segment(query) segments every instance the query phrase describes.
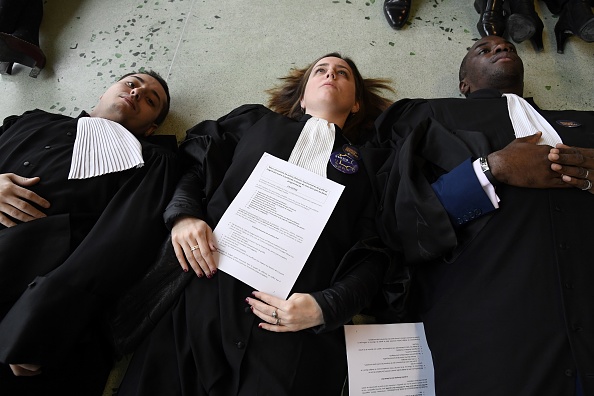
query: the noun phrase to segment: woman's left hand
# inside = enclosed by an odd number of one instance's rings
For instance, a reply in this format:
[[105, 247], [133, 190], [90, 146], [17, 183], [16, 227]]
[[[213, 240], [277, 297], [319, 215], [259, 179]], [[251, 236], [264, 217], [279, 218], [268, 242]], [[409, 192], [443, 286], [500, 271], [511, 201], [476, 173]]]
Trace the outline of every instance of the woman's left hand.
[[324, 323], [323, 316], [321, 309], [313, 297], [309, 294], [296, 293], [291, 295], [287, 301], [273, 296], [269, 294], [255, 291], [251, 297], [246, 298], [246, 301], [250, 306], [254, 314], [264, 321], [258, 325], [261, 328], [269, 331], [280, 332], [293, 332], [313, 327]]

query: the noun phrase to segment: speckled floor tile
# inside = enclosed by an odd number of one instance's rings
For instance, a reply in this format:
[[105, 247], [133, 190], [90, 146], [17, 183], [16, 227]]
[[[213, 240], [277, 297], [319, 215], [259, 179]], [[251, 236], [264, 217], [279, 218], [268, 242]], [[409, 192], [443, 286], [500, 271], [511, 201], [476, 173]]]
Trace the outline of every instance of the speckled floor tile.
[[[98, 2], [79, 0], [65, 0], [58, 2], [46, 2], [41, 44], [48, 57], [48, 65], [36, 80], [28, 77], [28, 70], [16, 68], [13, 76], [0, 76], [0, 118], [36, 107], [69, 115], [92, 108], [103, 91], [119, 76], [129, 70], [152, 69], [162, 74], [169, 82], [172, 93], [172, 114], [159, 133], [177, 134], [180, 139], [187, 128], [204, 119], [219, 117], [242, 103], [266, 103], [265, 91], [292, 67], [301, 66], [328, 52], [338, 51], [355, 59], [365, 77], [392, 77], [396, 93], [392, 98], [457, 96], [457, 69], [466, 49], [479, 37], [475, 26], [479, 18], [470, 1], [432, 0], [414, 1], [408, 25], [400, 31], [391, 30], [384, 19], [381, 0], [307, 0], [291, 1], [269, 0], [222, 1], [208, 0], [105, 0]], [[557, 19], [538, 1], [539, 12], [545, 24], [544, 39], [545, 51], [537, 54], [528, 41], [517, 45], [526, 65], [526, 95], [535, 97], [542, 108], [594, 109], [593, 76], [594, 45], [573, 37], [568, 40], [564, 54], [556, 54], [553, 29]]]

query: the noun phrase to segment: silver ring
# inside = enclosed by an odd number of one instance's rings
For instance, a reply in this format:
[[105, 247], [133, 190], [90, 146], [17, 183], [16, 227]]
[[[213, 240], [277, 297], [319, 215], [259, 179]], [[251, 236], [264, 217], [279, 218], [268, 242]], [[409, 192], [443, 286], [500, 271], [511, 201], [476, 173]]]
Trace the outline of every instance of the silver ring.
[[273, 311], [271, 316], [276, 319], [277, 317], [277, 311], [275, 310]]
[[588, 185], [584, 188], [581, 190], [586, 191], [587, 191], [591, 189], [592, 187], [592, 182], [590, 180], [586, 179], [586, 180], [588, 183]]
[[199, 250], [199, 245], [195, 245], [195, 246], [190, 247], [191, 251]]
[[275, 325], [280, 326], [281, 322], [281, 319], [280, 318], [276, 318], [276, 322]]

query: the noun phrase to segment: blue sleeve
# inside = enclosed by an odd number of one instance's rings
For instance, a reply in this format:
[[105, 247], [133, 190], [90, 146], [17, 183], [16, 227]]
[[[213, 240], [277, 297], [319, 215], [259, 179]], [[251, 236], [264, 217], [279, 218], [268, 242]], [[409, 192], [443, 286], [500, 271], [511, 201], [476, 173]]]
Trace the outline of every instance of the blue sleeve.
[[439, 200], [447, 212], [452, 222], [456, 226], [461, 226], [485, 214], [495, 210], [493, 205], [478, 180], [473, 168], [471, 159], [469, 158], [451, 171], [443, 175], [431, 185]]

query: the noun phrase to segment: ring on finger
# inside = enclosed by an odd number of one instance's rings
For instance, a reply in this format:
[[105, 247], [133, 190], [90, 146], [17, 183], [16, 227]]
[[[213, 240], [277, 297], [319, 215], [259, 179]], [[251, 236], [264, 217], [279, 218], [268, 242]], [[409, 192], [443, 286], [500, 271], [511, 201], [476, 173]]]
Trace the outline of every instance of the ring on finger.
[[190, 248], [191, 251], [199, 250], [199, 245], [196, 245], [191, 247]]
[[592, 187], [592, 183], [591, 181], [586, 179], [587, 183], [588, 183], [586, 187], [581, 189], [584, 191], [590, 190]]
[[275, 325], [280, 326], [281, 322], [281, 319], [277, 317], [276, 320]]
[[277, 317], [277, 311], [275, 310], [273, 311], [271, 316], [276, 319]]

